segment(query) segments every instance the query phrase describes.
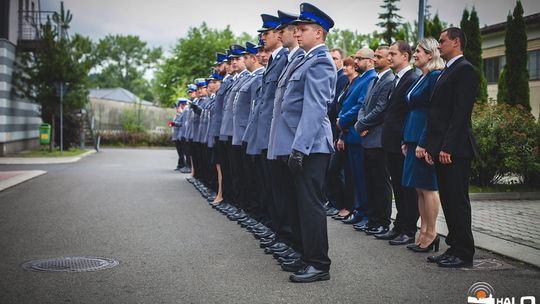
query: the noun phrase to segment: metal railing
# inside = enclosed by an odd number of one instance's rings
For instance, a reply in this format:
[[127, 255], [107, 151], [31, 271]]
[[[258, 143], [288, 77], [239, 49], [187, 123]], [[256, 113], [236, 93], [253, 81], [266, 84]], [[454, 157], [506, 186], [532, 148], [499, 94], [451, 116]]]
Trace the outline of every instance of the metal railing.
[[19, 10], [19, 23], [18, 40], [40, 40], [42, 36], [42, 25], [46, 23], [48, 17], [55, 13], [51, 11], [41, 11]]

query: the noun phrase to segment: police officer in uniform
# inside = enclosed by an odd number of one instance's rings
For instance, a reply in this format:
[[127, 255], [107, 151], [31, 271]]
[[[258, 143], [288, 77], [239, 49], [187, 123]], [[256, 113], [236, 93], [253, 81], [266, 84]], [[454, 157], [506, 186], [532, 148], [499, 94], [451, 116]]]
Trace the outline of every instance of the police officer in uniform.
[[301, 3], [300, 8], [300, 16], [294, 23], [298, 24], [295, 35], [301, 48], [306, 51], [306, 55], [293, 69], [282, 99], [281, 109], [282, 119], [276, 123], [276, 139], [274, 143], [274, 153], [277, 158], [287, 162], [293, 178], [296, 198], [288, 213], [293, 233], [299, 235], [302, 244], [301, 261], [304, 265], [296, 272], [289, 277], [290, 281], [307, 283], [330, 278], [329, 270], [331, 262], [328, 256], [328, 243], [326, 213], [324, 207], [323, 185], [330, 156], [333, 152], [332, 133], [327, 113], [327, 106], [334, 98], [337, 74], [336, 68], [324, 42], [327, 34], [334, 24], [333, 20], [318, 8], [308, 3]]

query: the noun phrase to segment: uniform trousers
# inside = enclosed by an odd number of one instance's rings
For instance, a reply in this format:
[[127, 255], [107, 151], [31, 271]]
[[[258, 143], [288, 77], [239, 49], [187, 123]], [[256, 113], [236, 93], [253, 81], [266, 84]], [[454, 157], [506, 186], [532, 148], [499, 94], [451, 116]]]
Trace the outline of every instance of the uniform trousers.
[[182, 141], [180, 140], [176, 140], [174, 141], [178, 157], [177, 168], [179, 169], [185, 167], [186, 162], [185, 157], [183, 150]]
[[311, 265], [320, 270], [328, 271], [330, 267], [331, 261], [328, 255], [328, 244], [327, 221], [326, 213], [324, 207], [323, 183], [324, 183], [330, 157], [330, 154], [317, 154], [308, 155], [304, 157], [302, 170], [293, 175], [295, 189], [296, 199], [289, 209], [291, 226], [294, 234], [300, 235], [301, 239], [302, 249], [301, 253], [302, 259], [306, 264]]
[[273, 218], [274, 231], [279, 241], [293, 247], [294, 250], [298, 252], [302, 252], [301, 236], [299, 227], [293, 230], [297, 233], [293, 235], [289, 217], [290, 209], [295, 203], [296, 198], [295, 191], [294, 180], [287, 163], [287, 156], [282, 159], [276, 160], [270, 160], [270, 165], [272, 184], [273, 197], [275, 202]]
[[263, 205], [265, 206], [271, 221], [270, 224], [271, 224], [270, 228], [274, 231], [278, 230], [276, 225], [279, 221], [279, 212], [276, 208], [275, 200], [273, 196], [272, 183], [270, 160], [267, 159], [267, 150], [265, 149], [261, 151], [260, 158], [258, 165], [260, 171], [262, 184], [260, 190], [262, 194]]
[[220, 140], [219, 143], [221, 146], [221, 151], [220, 162], [222, 174], [222, 192], [224, 200], [236, 206], [238, 204], [233, 200], [234, 196], [234, 191], [232, 183], [232, 178], [230, 164], [231, 144], [231, 140]]
[[367, 208], [363, 210], [369, 220], [368, 225], [371, 227], [376, 227], [381, 226], [388, 227], [390, 223], [392, 196], [392, 192], [389, 173], [385, 153], [382, 148], [364, 148], [364, 157], [365, 155], [364, 167], [368, 200]]
[[239, 145], [231, 145], [229, 158], [231, 173], [231, 179], [233, 190], [233, 199], [241, 208], [245, 209], [247, 208], [246, 193], [246, 186], [247, 182], [244, 169], [244, 157], [245, 155], [243, 146]]
[[471, 208], [468, 189], [471, 164], [471, 160], [466, 158], [452, 157], [452, 163], [447, 165], [436, 163], [435, 167], [438, 181], [441, 204], [449, 231], [445, 241], [449, 246], [447, 253], [458, 257], [467, 262], [471, 262], [475, 253], [474, 240], [471, 228]]
[[394, 199], [397, 211], [396, 219], [394, 222], [393, 230], [399, 233], [403, 233], [413, 237], [416, 233], [417, 229], [416, 225], [419, 217], [417, 194], [415, 188], [407, 187], [402, 186], [403, 168], [405, 158], [402, 153], [386, 152], [388, 167], [391, 179], [392, 187], [394, 195]]

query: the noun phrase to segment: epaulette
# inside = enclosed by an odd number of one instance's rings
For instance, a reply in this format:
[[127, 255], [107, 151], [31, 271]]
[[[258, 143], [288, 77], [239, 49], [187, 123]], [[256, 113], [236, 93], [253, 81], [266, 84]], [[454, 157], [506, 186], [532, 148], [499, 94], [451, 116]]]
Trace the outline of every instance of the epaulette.
[[326, 51], [320, 51], [317, 55], [317, 57], [326, 57]]

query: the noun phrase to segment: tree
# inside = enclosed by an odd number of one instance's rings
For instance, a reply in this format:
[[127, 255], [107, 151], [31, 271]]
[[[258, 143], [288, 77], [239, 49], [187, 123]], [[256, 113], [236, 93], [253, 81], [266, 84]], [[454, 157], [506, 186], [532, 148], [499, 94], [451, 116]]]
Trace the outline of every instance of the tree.
[[500, 94], [498, 102], [507, 103], [513, 105], [522, 105], [530, 110], [529, 82], [529, 75], [527, 67], [528, 60], [527, 47], [527, 40], [526, 27], [523, 16], [523, 9], [520, 1], [518, 0], [514, 9], [512, 16], [508, 15], [505, 37], [505, 48], [506, 64], [504, 68], [504, 77], [501, 77], [504, 95]]
[[388, 44], [391, 44], [394, 38], [396, 33], [398, 32], [398, 28], [401, 24], [400, 19], [401, 21], [402, 17], [396, 13], [400, 10], [396, 5], [400, 0], [383, 0], [384, 5], [379, 6], [384, 9], [384, 13], [379, 13], [379, 17], [382, 21], [377, 24], [378, 26], [383, 28], [384, 32], [381, 35], [382, 39]]
[[[177, 44], [170, 50], [171, 56], [163, 61], [163, 63], [159, 65], [154, 77], [153, 88], [159, 103], [165, 106], [170, 106], [175, 102], [178, 97], [185, 96], [186, 85], [192, 82], [194, 78], [208, 76], [215, 60], [215, 52], [222, 52], [232, 44], [239, 42], [228, 26], [224, 30], [210, 29], [204, 21], [199, 27], [191, 27], [188, 31], [187, 36], [182, 38], [178, 39]], [[251, 37], [248, 35], [243, 38]]]
[[467, 40], [467, 44], [464, 53], [464, 57], [475, 67], [480, 79], [480, 84], [477, 93], [477, 99], [481, 102], [487, 102], [487, 81], [483, 69], [481, 38], [478, 16], [474, 6], [469, 14], [468, 9], [464, 9], [461, 22], [461, 28], [465, 33]]
[[[13, 88], [15, 95], [32, 100], [40, 105], [42, 120], [52, 125], [51, 150], [55, 146], [56, 121], [59, 113], [60, 103], [59, 95], [54, 86], [54, 82], [61, 81], [68, 84], [69, 91], [64, 95], [63, 104], [64, 114], [84, 107], [88, 100], [87, 81], [87, 75], [92, 65], [90, 58], [91, 42], [89, 38], [76, 35], [70, 40], [67, 33], [72, 16], [69, 10], [65, 10], [62, 2], [60, 11], [53, 14], [54, 25], [50, 17], [42, 27], [41, 46], [31, 53], [17, 52], [18, 60], [13, 79]], [[74, 131], [66, 127], [64, 141], [70, 137], [69, 133]], [[69, 142], [64, 142], [65, 146], [69, 146]]]
[[343, 30], [337, 29], [333, 29], [328, 35], [326, 41], [327, 45], [331, 48], [340, 48], [344, 50], [347, 55], [354, 55], [357, 51], [363, 47], [367, 47], [378, 46], [379, 43], [377, 31], [372, 34], [360, 34], [356, 31], [352, 32], [353, 31], [347, 29]]
[[128, 35], [109, 35], [99, 40], [96, 47], [95, 56], [95, 60], [97, 64], [96, 71], [99, 71], [90, 76], [91, 84], [96, 87], [121, 87], [132, 92], [136, 95], [152, 101], [153, 97], [151, 93], [150, 84], [144, 77], [145, 73], [150, 69], [155, 67], [162, 56], [162, 52], [161, 48], [154, 48], [148, 47], [146, 42], [142, 41], [138, 36]]

